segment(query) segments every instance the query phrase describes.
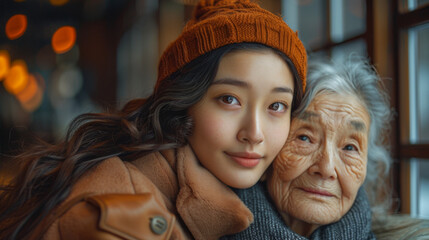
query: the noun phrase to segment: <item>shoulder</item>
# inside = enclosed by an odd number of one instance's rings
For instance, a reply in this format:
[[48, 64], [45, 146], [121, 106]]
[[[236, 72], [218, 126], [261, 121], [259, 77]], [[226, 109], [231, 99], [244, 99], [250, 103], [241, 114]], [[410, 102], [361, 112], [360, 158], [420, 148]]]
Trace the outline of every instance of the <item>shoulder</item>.
[[[100, 194], [111, 193], [125, 193], [134, 194], [150, 192], [160, 193], [160, 189], [163, 194], [169, 195], [172, 193], [176, 193], [178, 188], [177, 179], [174, 169], [170, 165], [168, 161], [164, 156], [158, 152], [154, 152], [130, 162], [126, 162], [118, 157], [114, 157], [106, 159], [88, 171], [75, 183], [67, 200], [72, 199], [79, 195], [86, 193]], [[174, 186], [174, 189], [164, 190], [165, 186]]]
[[86, 193], [95, 193], [99, 194], [108, 193], [135, 193], [132, 180], [131, 182], [130, 174], [129, 165], [124, 162], [118, 157], [114, 157], [105, 160], [84, 174], [76, 183], [73, 187], [72, 191], [68, 198], [71, 199], [81, 194]]
[[[54, 220], [45, 235], [45, 239], [65, 239], [71, 234], [73, 238], [80, 234], [85, 238], [92, 239], [97, 236], [103, 239], [110, 234], [121, 231], [125, 234], [140, 235], [148, 233], [153, 234], [150, 228], [151, 221], [147, 219], [153, 219], [152, 215], [162, 216], [167, 222], [167, 226], [169, 230], [165, 230], [166, 233], [171, 232], [170, 226], [174, 223], [174, 215], [169, 211], [163, 198], [159, 190], [147, 176], [135, 165], [131, 163], [122, 161], [119, 157], [113, 157], [105, 160], [83, 175], [74, 186], [70, 195], [58, 208], [56, 212], [51, 215]], [[147, 159], [153, 158], [153, 154], [148, 154]], [[146, 226], [146, 228], [136, 227], [135, 224], [142, 226]], [[139, 160], [144, 161], [145, 157]], [[104, 231], [99, 231], [100, 227]]]

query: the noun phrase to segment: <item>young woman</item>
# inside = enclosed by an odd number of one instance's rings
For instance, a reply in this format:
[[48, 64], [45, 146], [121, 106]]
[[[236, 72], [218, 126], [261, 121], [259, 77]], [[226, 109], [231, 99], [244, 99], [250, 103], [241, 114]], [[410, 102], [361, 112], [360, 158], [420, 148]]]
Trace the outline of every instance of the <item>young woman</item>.
[[0, 239], [42, 238], [47, 239], [166, 239], [216, 239], [224, 235], [236, 233], [248, 227], [254, 216], [230, 188], [249, 188], [257, 182], [285, 143], [289, 131], [291, 112], [299, 103], [305, 86], [306, 52], [297, 35], [277, 16], [248, 1], [215, 1], [201, 1], [196, 8], [193, 19], [188, 22], [180, 36], [166, 50], [160, 58], [158, 80], [153, 94], [147, 99], [132, 100], [118, 113], [86, 114], [79, 117], [72, 123], [65, 141], [57, 145], [42, 144], [19, 157], [23, 165], [19, 174], [11, 185], [3, 187], [0, 199]]

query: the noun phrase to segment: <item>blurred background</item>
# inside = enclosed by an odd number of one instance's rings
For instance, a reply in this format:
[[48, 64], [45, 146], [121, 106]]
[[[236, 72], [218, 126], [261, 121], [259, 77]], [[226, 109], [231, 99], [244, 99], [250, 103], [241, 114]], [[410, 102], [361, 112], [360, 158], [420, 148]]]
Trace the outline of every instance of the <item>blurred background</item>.
[[[16, 170], [11, 166], [9, 157], [23, 149], [37, 138], [54, 143], [63, 138], [68, 125], [76, 115], [87, 112], [98, 112], [119, 108], [130, 99], [148, 96], [152, 91], [156, 79], [158, 58], [167, 45], [179, 35], [185, 23], [191, 16], [197, 0], [0, 0], [0, 181], [7, 181]], [[392, 109], [396, 112], [390, 135], [385, 137], [392, 145], [391, 153], [394, 159], [390, 182], [394, 190], [395, 205], [392, 210], [410, 214], [415, 217], [429, 218], [429, 108], [427, 93], [429, 86], [429, 0], [258, 0], [259, 4], [266, 9], [282, 16], [292, 29], [297, 30], [308, 51], [310, 58], [327, 57], [339, 62], [352, 52], [369, 58], [383, 79], [390, 96]]]

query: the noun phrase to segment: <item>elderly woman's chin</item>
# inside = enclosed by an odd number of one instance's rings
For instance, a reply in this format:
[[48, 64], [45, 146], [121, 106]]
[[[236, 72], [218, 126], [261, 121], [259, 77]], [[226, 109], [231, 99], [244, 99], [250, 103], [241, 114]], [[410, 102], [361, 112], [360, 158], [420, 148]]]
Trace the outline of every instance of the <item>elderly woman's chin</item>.
[[[268, 187], [276, 206], [284, 221], [293, 231], [303, 236], [309, 237], [318, 227], [339, 221], [350, 209], [354, 201], [356, 196], [355, 194], [349, 198], [342, 196], [341, 191], [334, 188], [326, 187], [316, 187], [318, 184], [298, 184], [298, 186], [284, 184], [280, 184], [281, 180], [271, 181], [276, 178], [274, 177], [269, 180]], [[303, 183], [307, 181], [299, 181], [299, 177], [296, 183]]]
[[[308, 236], [316, 229], [320, 226], [329, 224], [338, 221], [343, 215], [343, 213], [348, 211], [350, 206], [346, 210], [338, 203], [338, 199], [321, 199], [325, 197], [307, 197], [293, 197], [289, 207], [284, 210], [282, 215], [284, 220], [289, 222], [291, 229], [300, 234], [304, 236]], [[298, 195], [306, 195], [306, 193], [302, 193]]]

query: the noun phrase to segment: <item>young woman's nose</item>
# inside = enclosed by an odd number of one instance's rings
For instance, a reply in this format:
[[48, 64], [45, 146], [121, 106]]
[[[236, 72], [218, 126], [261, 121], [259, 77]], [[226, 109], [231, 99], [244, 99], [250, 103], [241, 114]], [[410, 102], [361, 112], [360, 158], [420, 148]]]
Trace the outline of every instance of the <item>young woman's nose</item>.
[[239, 141], [248, 143], [253, 144], [258, 144], [263, 142], [264, 140], [263, 127], [263, 119], [261, 119], [260, 113], [254, 112], [250, 114], [247, 114], [244, 118], [242, 122], [242, 124], [238, 132], [237, 137]]
[[[326, 146], [320, 146], [323, 148], [320, 153], [315, 157], [317, 158], [312, 160], [314, 160], [314, 164], [309, 168], [309, 171], [311, 175], [316, 175], [324, 179], [336, 179], [337, 177], [336, 166], [335, 167], [336, 162], [336, 158], [338, 158], [337, 154], [334, 149], [335, 149], [331, 143], [328, 143], [324, 145]], [[332, 145], [330, 146], [327, 145]]]

